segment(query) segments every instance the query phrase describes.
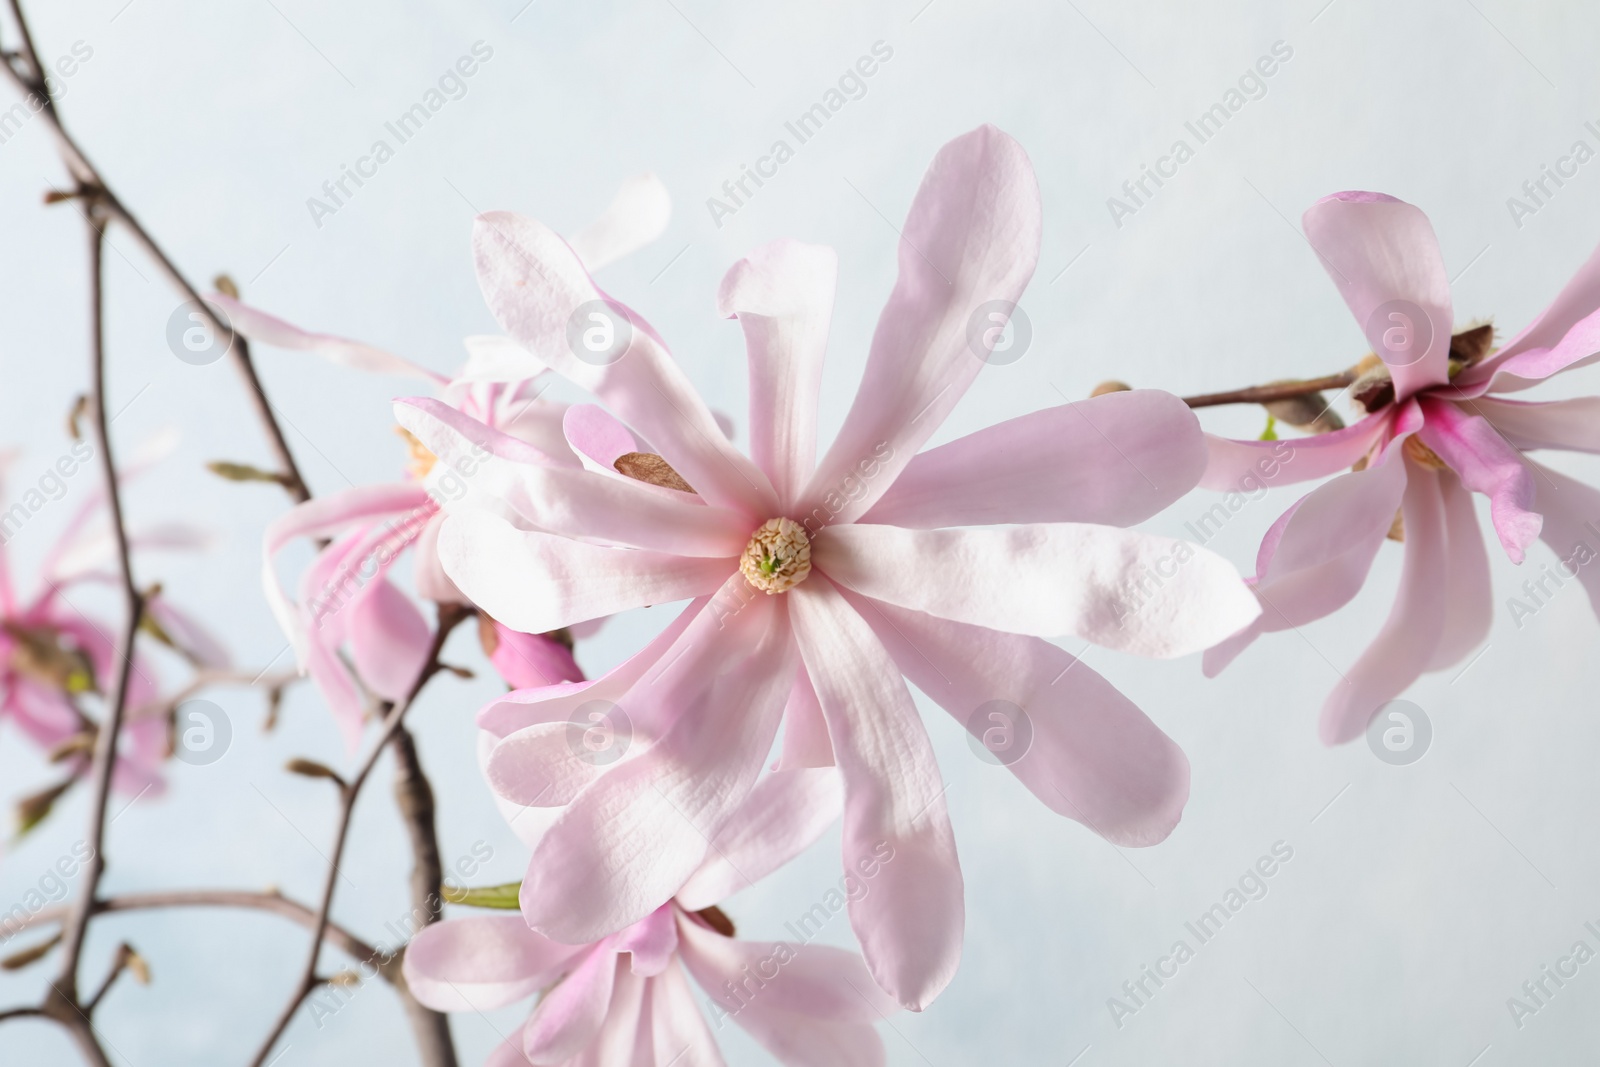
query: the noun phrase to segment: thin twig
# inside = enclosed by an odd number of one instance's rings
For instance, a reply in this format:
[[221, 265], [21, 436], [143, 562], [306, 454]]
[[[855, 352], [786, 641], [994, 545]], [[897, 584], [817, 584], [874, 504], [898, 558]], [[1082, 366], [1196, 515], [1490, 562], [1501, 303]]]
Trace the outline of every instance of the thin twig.
[[382, 753], [401, 726], [405, 715], [424, 686], [441, 668], [439, 656], [446, 640], [457, 624], [471, 613], [456, 605], [441, 603], [438, 607], [439, 616], [424, 668], [405, 697], [391, 707], [385, 716], [377, 741], [357, 772], [341, 791], [341, 807], [319, 904], [314, 934], [300, 978], [267, 1037], [252, 1060], [252, 1067], [263, 1066], [304, 1000], [319, 984], [316, 967], [338, 880], [339, 868], [356, 800]]
[[[310, 907], [275, 890], [259, 891], [223, 889], [199, 889], [195, 890], [164, 890], [125, 894], [99, 899], [93, 911], [96, 916], [113, 913], [188, 907], [214, 907], [259, 910], [284, 917], [310, 929], [317, 915]], [[334, 945], [359, 963], [393, 958], [395, 954], [375, 947], [336, 923], [328, 922], [324, 932], [324, 940]], [[41, 910], [12, 925], [12, 937], [27, 930], [62, 921], [70, 909], [62, 906]], [[391, 977], [386, 967], [379, 966], [386, 979]]]
[[1345, 371], [1340, 373], [1306, 381], [1277, 383], [1250, 387], [1233, 391], [1199, 395], [1182, 398], [1189, 407], [1194, 408], [1241, 403], [1262, 404], [1299, 397], [1330, 389], [1341, 389], [1353, 383], [1356, 376], [1353, 371]]
[[91, 1063], [108, 1063], [78, 993], [78, 971], [86, 933], [105, 866], [103, 851], [109, 797], [126, 706], [134, 645], [143, 615], [144, 600], [134, 580], [116, 465], [108, 430], [103, 315], [103, 230], [96, 225], [96, 205], [88, 207], [91, 374], [93, 425], [116, 550], [119, 577], [125, 603], [126, 621], [117, 645], [118, 665], [117, 674], [97, 736], [89, 775], [91, 784], [88, 838], [89, 855], [77, 897], [62, 925], [62, 956], [60, 970], [44, 1000], [43, 1010], [68, 1028]]

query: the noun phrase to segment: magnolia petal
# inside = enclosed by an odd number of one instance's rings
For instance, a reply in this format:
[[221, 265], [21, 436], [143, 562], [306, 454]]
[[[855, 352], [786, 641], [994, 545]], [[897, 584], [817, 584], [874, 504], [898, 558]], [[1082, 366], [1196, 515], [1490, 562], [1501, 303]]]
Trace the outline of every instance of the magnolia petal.
[[[762, 519], [774, 513], [776, 498], [764, 474], [728, 442], [703, 402], [644, 320], [596, 287], [571, 249], [545, 225], [505, 211], [480, 215], [474, 230], [474, 249], [479, 282], [490, 309], [512, 337], [569, 380], [599, 397], [612, 411], [654, 443], [670, 464], [712, 504], [737, 508]], [[568, 344], [569, 323], [597, 301], [609, 308], [613, 324], [628, 324], [628, 347], [615, 359], [598, 365], [578, 358]]]
[[876, 600], [991, 629], [1040, 636], [1071, 634], [1120, 651], [1165, 658], [1203, 650], [1248, 625], [1261, 609], [1231, 564], [1216, 554], [1181, 541], [1112, 527], [1067, 523], [924, 531], [858, 524], [829, 527], [812, 544], [812, 565], [843, 587]]
[[297, 538], [323, 538], [338, 535], [358, 525], [387, 518], [403, 526], [411, 515], [431, 510], [431, 503], [421, 486], [407, 485], [364, 486], [313, 499], [291, 509], [268, 524], [263, 541], [263, 585], [269, 605], [304, 666], [307, 625], [279, 581], [272, 563], [278, 552]]
[[1596, 332], [1600, 324], [1600, 251], [1598, 247], [1577, 271], [1550, 305], [1497, 352], [1462, 372], [1452, 384], [1470, 396], [1485, 391], [1513, 391], [1528, 388], [1552, 373], [1588, 362], [1600, 348]]
[[674, 669], [697, 677], [700, 695], [687, 688], [675, 699], [684, 709], [662, 737], [641, 754], [617, 764], [575, 799], [534, 850], [521, 894], [522, 911], [531, 926], [557, 939], [576, 942], [594, 939], [637, 922], [672, 898], [706, 857], [709, 842], [748, 795], [770, 750], [794, 668], [793, 642], [785, 615], [767, 597], [744, 609], [722, 633], [720, 654], [733, 664], [721, 674], [689, 664]]
[[[632, 480], [572, 467], [549, 466], [535, 449], [465, 417], [439, 402], [417, 399], [398, 403], [395, 410], [402, 424], [442, 458], [470, 463], [468, 482], [487, 477], [492, 491], [533, 527], [570, 538], [656, 550], [686, 556], [732, 557], [742, 553], [750, 535], [750, 520], [738, 512], [696, 503], [686, 493], [649, 493], [648, 488]], [[518, 459], [518, 450], [527, 452], [530, 458]]]
[[707, 861], [690, 877], [676, 895], [677, 902], [686, 910], [697, 911], [718, 903], [776, 871], [813, 844], [839, 816], [843, 807], [843, 785], [838, 772], [831, 768], [774, 771], [761, 780], [713, 839]]
[[1401, 459], [1389, 457], [1371, 467], [1330, 480], [1301, 499], [1273, 524], [1260, 546], [1252, 588], [1264, 607], [1261, 615], [1245, 630], [1208, 651], [1203, 669], [1208, 677], [1216, 675], [1260, 634], [1295, 628], [1331, 614], [1351, 601], [1363, 585], [1377, 553], [1387, 538], [1405, 489], [1407, 471]]
[[1492, 625], [1494, 609], [1488, 558], [1470, 493], [1456, 477], [1442, 472], [1438, 478], [1442, 498], [1445, 539], [1450, 579], [1447, 589], [1444, 624], [1439, 642], [1426, 669], [1439, 670], [1457, 663], [1486, 640]]
[[437, 1011], [484, 1011], [500, 1007], [535, 993], [556, 978], [583, 947], [556, 943], [530, 930], [518, 913], [499, 915], [475, 915], [428, 925], [416, 933], [407, 945], [402, 968], [407, 986], [420, 1002]]
[[[1556, 554], [1561, 577], [1576, 577], [1585, 590], [1596, 616], [1600, 618], [1600, 567], [1593, 565], [1600, 556], [1600, 491], [1548, 467], [1530, 463], [1537, 472], [1537, 505], [1545, 520], [1539, 536]], [[1510, 603], [1518, 630], [1525, 625], [1525, 620], [1543, 604], [1515, 598]]]
[[616, 475], [615, 462], [621, 455], [641, 450], [637, 440], [627, 427], [596, 404], [574, 405], [568, 409], [563, 422], [564, 433], [571, 449], [581, 457], [592, 462], [594, 466], [589, 468]]
[[677, 952], [679, 942], [674, 908], [669, 902], [613, 939], [612, 943], [616, 951], [629, 953], [632, 957], [630, 967], [633, 974], [650, 978], [663, 972]]
[[1177, 397], [1154, 389], [1111, 393], [1030, 413], [918, 454], [861, 521], [865, 523], [924, 528], [1013, 523], [1078, 522], [1127, 527], [1151, 517], [1195, 487], [1208, 462], [1205, 438], [1192, 411]]
[[1393, 608], [1380, 633], [1325, 700], [1319, 729], [1324, 743], [1334, 745], [1360, 737], [1374, 715], [1409, 686], [1426, 670], [1443, 633], [1449, 575], [1439, 474], [1408, 462], [1407, 482], [1402, 507], [1405, 530], [1405, 554], [1400, 586]]
[[1041, 241], [1041, 213], [1038, 185], [1030, 162], [1018, 142], [987, 124], [944, 145], [931, 163], [909, 212], [899, 243], [897, 283], [879, 319], [862, 382], [841, 430], [800, 497], [797, 512], [807, 513], [859, 483], [864, 466], [880, 466], [881, 473], [864, 482], [860, 494], [842, 499], [834, 521], [853, 522], [871, 508], [923, 444], [931, 437], [986, 363], [994, 337], [993, 323], [1007, 318], [1034, 273]]
[[[710, 598], [701, 598], [693, 602], [642, 650], [598, 679], [517, 691], [486, 705], [478, 714], [478, 725], [498, 738], [535, 724], [565, 720], [583, 704], [595, 700], [621, 702], [634, 685], [664, 665], [671, 666], [668, 654], [690, 628], [698, 623], [698, 633], [714, 626], [718, 620], [707, 616], [705, 610]], [[644, 724], [634, 715], [634, 729], [639, 729], [656, 724]], [[727, 584], [744, 579], [737, 575], [730, 578]]]
[[662, 975], [651, 982], [649, 1012], [651, 1031], [650, 1053], [653, 1059], [616, 1060], [615, 1067], [652, 1063], [657, 1067], [726, 1067], [725, 1062], [680, 964], [675, 959]]
[[803, 668], [797, 671], [794, 687], [784, 713], [784, 732], [778, 768], [783, 770], [834, 767], [834, 757], [821, 707], [807, 673]]
[[593, 1042], [609, 1012], [617, 971], [625, 968], [615, 952], [605, 943], [587, 949], [561, 981], [543, 995], [523, 1030], [524, 1054], [535, 1064], [560, 1064], [579, 1054]]
[[1254, 494], [1265, 488], [1317, 479], [1346, 470], [1372, 452], [1390, 426], [1390, 415], [1381, 411], [1341, 430], [1315, 436], [1271, 441], [1243, 441], [1207, 435], [1209, 454], [1207, 467], [1198, 484], [1203, 488], [1220, 491]]
[[981, 741], [989, 730], [1002, 730], [1002, 743], [1031, 739], [1018, 756], [1000, 752], [999, 758], [1035, 796], [1056, 813], [1077, 820], [1116, 845], [1140, 847], [1164, 841], [1178, 823], [1189, 794], [1189, 763], [1181, 750], [1135, 704], [1082, 662], [1047, 641], [961, 624], [847, 595], [904, 675]]
[[833, 249], [781, 239], [764, 246], [734, 265], [724, 278], [718, 296], [718, 314], [738, 318], [745, 336], [749, 359], [749, 400], [752, 457], [770, 479], [781, 503], [787, 504], [796, 499], [815, 463], [818, 394], [838, 272], [837, 256]]
[[388, 352], [363, 343], [331, 335], [309, 332], [221, 293], [212, 293], [205, 301], [223, 311], [234, 330], [253, 341], [273, 347], [314, 353], [334, 363], [369, 372], [409, 376], [440, 384], [448, 381], [445, 376]]
[[352, 604], [348, 632], [351, 654], [358, 672], [371, 691], [388, 700], [400, 700], [409, 693], [426, 663], [433, 636], [432, 627], [413, 603], [386, 578], [371, 581]]
[[688, 599], [716, 591], [734, 568], [731, 560], [680, 556], [651, 551], [595, 546], [544, 533], [517, 529], [500, 517], [486, 512], [468, 511], [448, 516], [439, 536], [439, 555], [445, 571], [470, 599], [496, 619], [523, 632], [540, 633], [637, 607]]
[[1454, 470], [1466, 488], [1490, 498], [1493, 523], [1504, 549], [1514, 563], [1522, 562], [1526, 547], [1536, 539], [1543, 519], [1534, 509], [1535, 486], [1533, 472], [1514, 446], [1503, 437], [1486, 418], [1468, 413], [1451, 402], [1423, 400], [1426, 422], [1418, 435], [1420, 439]]
[[1518, 450], [1547, 449], [1600, 453], [1600, 397], [1584, 397], [1542, 402], [1513, 401], [1484, 396], [1464, 404], [1469, 411], [1486, 419]]
[[576, 682], [584, 680], [583, 672], [578, 666], [568, 645], [545, 634], [530, 634], [517, 631], [491, 620], [495, 635], [495, 648], [489, 659], [501, 676], [514, 689], [543, 687], [563, 682]]
[[812, 580], [786, 593], [801, 653], [824, 712], [845, 789], [843, 849], [845, 871], [871, 882], [871, 890], [848, 904], [851, 921], [876, 984], [909, 1010], [921, 1011], [949, 984], [959, 963], [964, 926], [963, 881], [932, 746], [897, 668], [864, 620], [828, 582]]
[[495, 745], [484, 768], [486, 780], [497, 796], [525, 807], [563, 807], [571, 803], [582, 790], [605, 774], [608, 768], [574, 741], [585, 729], [582, 725], [569, 722], [552, 722], [529, 726], [508, 736]]
[[[1397, 401], [1448, 381], [1448, 355], [1453, 319], [1449, 279], [1431, 223], [1419, 208], [1384, 194], [1352, 192], [1326, 196], [1303, 214], [1303, 226], [1307, 238], [1345, 300], [1373, 351], [1382, 356], [1393, 377]], [[1419, 311], [1428, 322], [1414, 321]], [[1426, 339], [1426, 349], [1414, 351]]]
[[594, 273], [655, 241], [665, 230], [671, 218], [671, 197], [666, 187], [655, 174], [647, 172], [625, 180], [602, 215], [590, 224], [568, 238], [568, 243], [588, 271]]
[[[744, 1012], [761, 1005], [772, 1011], [797, 1015], [811, 1020], [873, 1023], [898, 1011], [899, 1005], [875, 985], [860, 955], [853, 952], [812, 942], [764, 942], [725, 937], [682, 913], [677, 919], [682, 960], [709, 997], [740, 1022]], [[745, 980], [746, 975], [760, 975], [764, 980], [753, 990]], [[766, 977], [775, 968], [776, 976]]]

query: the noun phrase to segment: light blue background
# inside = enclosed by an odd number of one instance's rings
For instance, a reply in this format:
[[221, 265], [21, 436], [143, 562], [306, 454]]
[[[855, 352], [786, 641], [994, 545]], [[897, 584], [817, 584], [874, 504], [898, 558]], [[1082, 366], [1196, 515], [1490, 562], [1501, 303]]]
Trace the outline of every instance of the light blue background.
[[[1046, 217], [1040, 269], [1025, 301], [1035, 341], [1021, 362], [987, 370], [936, 440], [1087, 393], [1105, 377], [1192, 393], [1336, 371], [1363, 354], [1361, 334], [1297, 229], [1301, 210], [1336, 189], [1379, 189], [1421, 205], [1433, 219], [1455, 287], [1458, 324], [1491, 314], [1507, 336], [1541, 308], [1600, 239], [1600, 162], [1592, 162], [1518, 229], [1505, 202], [1599, 120], [1591, 6], [1490, 0], [1060, 3], [735, 4], [701, 0], [568, 4], [154, 0], [33, 4], [37, 44], [48, 59], [84, 40], [95, 53], [66, 84], [63, 113], [122, 196], [197, 282], [228, 270], [252, 301], [307, 327], [361, 338], [448, 371], [461, 361], [461, 336], [493, 329], [470, 268], [468, 237], [474, 209], [514, 208], [571, 232], [599, 212], [623, 177], [654, 169], [675, 195], [676, 216], [662, 241], [604, 274], [605, 284], [655, 323], [710, 403], [743, 421], [745, 376], [739, 329], [714, 315], [716, 283], [741, 253], [780, 235], [836, 246], [842, 262], [823, 412], [825, 439], [842, 419], [895, 264], [894, 230], [938, 145], [986, 120], [1018, 137], [1037, 166]], [[1600, 1032], [1600, 962], [1588, 965], [1519, 1031], [1504, 1002], [1600, 919], [1596, 620], [1574, 584], [1518, 628], [1503, 601], [1553, 556], [1540, 545], [1519, 572], [1491, 544], [1498, 612], [1488, 648], [1467, 672], [1430, 675], [1408, 693], [1433, 719], [1434, 749], [1415, 767], [1386, 767], [1359, 744], [1326, 751], [1314, 734], [1320, 699], [1384, 619], [1398, 577], [1399, 547], [1384, 548], [1365, 592], [1339, 617], [1261, 641], [1218, 681], [1203, 680], [1197, 659], [1154, 664], [1090, 649], [1086, 661], [1132, 695], [1186, 750], [1194, 769], [1185, 821], [1161, 847], [1123, 852], [1041, 807], [1006, 772], [975, 760], [958, 725], [919, 696], [942, 764], [967, 881], [968, 931], [962, 970], [932, 1010], [882, 1027], [893, 1064], [1489, 1065], [1579, 1063]], [[220, 536], [208, 556], [141, 558], [137, 571], [216, 622], [243, 666], [287, 662], [257, 582], [260, 531], [284, 504], [271, 487], [225, 484], [200, 470], [206, 459], [267, 459], [229, 365], [192, 368], [167, 351], [163, 331], [177, 301], [124, 232], [107, 255], [112, 402], [122, 449], [162, 425], [182, 426], [182, 451], [130, 495], [134, 517], [194, 516]], [[327, 785], [281, 772], [290, 756], [350, 762], [310, 688], [297, 689], [267, 737], [259, 697], [235, 689], [211, 695], [233, 718], [234, 748], [213, 767], [171, 766], [171, 795], [122, 810], [110, 831], [108, 893], [176, 886], [279, 887], [307, 899], [319, 883], [335, 805]], [[299, 968], [305, 931], [260, 913], [174, 911], [97, 920], [85, 960], [90, 985], [121, 938], [150, 960], [155, 985], [119, 984], [98, 1017], [119, 1066], [239, 1063], [258, 1043]], [[40, 193], [65, 179], [39, 120], [0, 148], [0, 440], [28, 445], [13, 484], [29, 483], [68, 446], [64, 416], [86, 377], [82, 220], [73, 206], [41, 207]], [[415, 387], [263, 349], [261, 371], [315, 490], [396, 480], [405, 462], [387, 402]], [[482, 883], [520, 878], [525, 855], [496, 813], [474, 766], [472, 714], [497, 685], [439, 678], [411, 719], [436, 787], [447, 862], [485, 840], [495, 851]], [[371, 938], [406, 911], [407, 854], [382, 767], [359, 809], [335, 915]], [[703, 203], [881, 39], [894, 58], [748, 205], [717, 229]], [[302, 1013], [279, 1065], [413, 1063], [409, 1034], [388, 990], [368, 987], [320, 1030]], [[480, 39], [493, 60], [337, 214], [314, 227], [305, 202]], [[1140, 1013], [1115, 1027], [1105, 1003], [1281, 839], [1295, 857]], [[1294, 55], [1151, 202], [1117, 228], [1105, 203], [1281, 39]], [[837, 880], [836, 837], [727, 908], [750, 937], [775, 936]], [[80, 834], [84, 799], [74, 794], [47, 826], [0, 859], [0, 905], [17, 900]], [[1212, 545], [1249, 571], [1260, 534], [1295, 496], [1283, 490], [1243, 510]], [[4, 1063], [74, 1063], [57, 1030], [29, 1021], [0, 1027]], [[592, 673], [615, 663], [666, 621], [661, 610], [614, 621], [579, 657]], [[51, 780], [35, 752], [7, 727], [0, 734], [0, 794], [13, 798]], [[13, 542], [23, 580], [89, 483], [82, 476]], [[476, 1062], [526, 1011], [520, 1007], [455, 1023], [466, 1062]], [[48, 964], [0, 977], [0, 1006], [36, 1000]], [[1149, 526], [1175, 534], [1213, 503], [1197, 492]], [[1208, 412], [1208, 428], [1254, 435], [1258, 411]], [[736, 1032], [724, 1041], [730, 1064], [771, 1062]], [[1597, 465], [1561, 455], [1551, 465], [1595, 480]], [[1593, 370], [1542, 394], [1593, 391]], [[448, 658], [482, 665], [465, 632]], [[851, 943], [842, 917], [826, 936]]]

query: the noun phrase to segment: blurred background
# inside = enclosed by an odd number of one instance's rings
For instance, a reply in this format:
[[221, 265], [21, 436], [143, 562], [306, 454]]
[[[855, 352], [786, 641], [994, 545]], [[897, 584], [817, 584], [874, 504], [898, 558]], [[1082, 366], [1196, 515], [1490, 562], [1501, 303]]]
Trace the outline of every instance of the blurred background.
[[[1531, 212], [1507, 203], [1580, 141], [1600, 150], [1599, 12], [1590, 5], [1493, 0], [976, 3], [970, 0], [794, 4], [646, 0], [636, 3], [86, 0], [29, 10], [40, 55], [82, 59], [61, 83], [63, 116], [112, 185], [193, 280], [231, 273], [247, 300], [308, 328], [360, 338], [447, 372], [461, 363], [463, 335], [494, 330], [471, 271], [468, 233], [476, 211], [512, 208], [571, 233], [600, 212], [625, 177], [652, 169], [674, 194], [675, 217], [661, 241], [603, 273], [602, 283], [656, 325], [709, 403], [743, 421], [746, 374], [740, 330], [713, 311], [722, 272], [752, 247], [783, 235], [837, 247], [841, 274], [823, 400], [824, 440], [844, 416], [895, 267], [896, 229], [937, 147], [983, 121], [1003, 127], [1031, 153], [1043, 192], [1045, 232], [1038, 273], [1023, 302], [1034, 336], [1022, 359], [987, 369], [933, 443], [1088, 392], [1107, 377], [1192, 394], [1342, 370], [1366, 351], [1359, 329], [1299, 231], [1300, 212], [1329, 191], [1378, 189], [1422, 206], [1439, 235], [1461, 325], [1492, 316], [1506, 338], [1541, 309], [1600, 240], [1600, 162], [1587, 162]], [[1600, 924], [1598, 624], [1575, 582], [1520, 620], [1506, 602], [1555, 557], [1541, 543], [1519, 570], [1490, 544], [1498, 611], [1489, 644], [1472, 662], [1423, 679], [1406, 694], [1432, 721], [1432, 747], [1418, 763], [1392, 767], [1359, 742], [1330, 751], [1315, 736], [1321, 699], [1378, 628], [1393, 598], [1402, 550], [1386, 544], [1363, 594], [1336, 618], [1261, 640], [1216, 681], [1202, 679], [1198, 657], [1155, 664], [1092, 649], [1083, 654], [1182, 745], [1194, 767], [1186, 818], [1160, 847], [1122, 851], [1043, 808], [1004, 769], [976, 759], [959, 724], [919, 696], [942, 765], [967, 882], [968, 930], [961, 972], [931, 1010], [881, 1026], [893, 1065], [1473, 1065], [1582, 1063], [1600, 1035], [1600, 962], [1583, 967], [1519, 1025], [1506, 1003]], [[136, 571], [215, 624], [241, 667], [285, 669], [290, 655], [259, 590], [261, 530], [286, 505], [273, 486], [228, 484], [204, 471], [207, 460], [269, 461], [232, 367], [175, 359], [165, 334], [178, 300], [125, 232], [112, 231], [106, 259], [112, 434], [123, 451], [166, 425], [182, 430], [179, 452], [129, 492], [134, 519], [197, 519], [216, 534], [209, 553], [140, 557]], [[283, 773], [295, 755], [353, 765], [313, 689], [294, 686], [271, 734], [259, 693], [213, 690], [233, 729], [224, 758], [204, 767], [171, 762], [166, 796], [114, 800], [105, 891], [228, 886], [316, 895], [337, 808], [328, 784]], [[253, 1051], [296, 977], [306, 931], [259, 912], [168, 911], [110, 916], [92, 924], [87, 974], [127, 939], [150, 961], [153, 985], [118, 984], [96, 1019], [119, 1066], [231, 1064]], [[84, 223], [73, 205], [42, 206], [41, 193], [66, 181], [41, 119], [0, 142], [0, 444], [26, 446], [10, 477], [18, 493], [71, 445], [64, 420], [87, 369]], [[406, 464], [388, 401], [417, 387], [260, 346], [256, 362], [314, 491], [397, 480]], [[444, 861], [491, 851], [474, 884], [520, 879], [527, 855], [497, 813], [475, 765], [473, 711], [501, 688], [464, 627], [445, 658], [480, 669], [476, 680], [436, 679], [409, 719], [437, 793]], [[334, 917], [374, 940], [407, 912], [407, 851], [384, 761], [357, 814]], [[280, 1066], [416, 1062], [393, 994], [378, 982], [318, 1024], [303, 1010], [287, 1036]], [[794, 865], [725, 905], [745, 935], [772, 939], [838, 882], [836, 832]], [[857, 63], [876, 52], [879, 68], [767, 183], [729, 215], [708, 205]], [[82, 790], [0, 859], [0, 908], [22, 899], [83, 834]], [[96, 476], [82, 473], [8, 545], [21, 587]], [[1215, 937], [1200, 946], [1186, 929], [1274, 847], [1293, 854]], [[614, 620], [578, 651], [591, 675], [624, 659], [671, 617], [659, 608]], [[1242, 508], [1210, 543], [1249, 573], [1261, 533], [1298, 493], [1289, 488]], [[385, 129], [476, 47], [492, 52], [458, 94], [404, 145]], [[65, 1036], [44, 1022], [0, 1027], [0, 1062], [76, 1063]], [[0, 798], [9, 801], [54, 780], [35, 748], [0, 726]], [[1130, 1016], [1107, 1005], [1182, 937], [1197, 952]], [[478, 1062], [526, 1013], [526, 1005], [454, 1021], [464, 1062]], [[382, 138], [395, 154], [331, 214], [307, 203]], [[1195, 153], [1138, 205], [1121, 190], [1183, 138]], [[49, 964], [0, 976], [0, 1007], [37, 1001]], [[1253, 437], [1264, 425], [1259, 408], [1206, 411], [1208, 429]], [[1178, 536], [1215, 501], [1197, 491], [1149, 526]], [[1186, 127], [1233, 90], [1245, 101], [1204, 144]], [[774, 1062], [734, 1027], [719, 1032], [730, 1065]], [[1594, 369], [1535, 392], [1541, 398], [1600, 391]], [[1548, 463], [1593, 483], [1600, 466], [1561, 454]], [[842, 916], [823, 938], [853, 944]]]

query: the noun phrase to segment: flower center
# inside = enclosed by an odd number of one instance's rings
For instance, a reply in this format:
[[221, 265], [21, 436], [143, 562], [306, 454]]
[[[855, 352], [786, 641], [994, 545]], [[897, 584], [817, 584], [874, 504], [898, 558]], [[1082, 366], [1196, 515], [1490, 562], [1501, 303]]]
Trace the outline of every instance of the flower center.
[[1402, 446], [1404, 454], [1418, 464], [1428, 469], [1439, 470], [1448, 469], [1448, 465], [1430, 448], [1414, 435], [1405, 439]]
[[437, 457], [418, 438], [403, 427], [397, 425], [394, 430], [406, 443], [409, 455], [408, 471], [413, 479], [420, 482], [426, 478], [437, 462]]
[[809, 539], [801, 524], [787, 518], [774, 518], [767, 521], [755, 531], [740, 560], [740, 569], [751, 586], [770, 595], [787, 592], [806, 578], [811, 568]]
[[72, 694], [97, 691], [93, 663], [82, 649], [69, 642], [63, 633], [47, 625], [27, 627], [7, 620], [0, 627], [14, 643], [7, 665], [14, 672], [57, 691]]

